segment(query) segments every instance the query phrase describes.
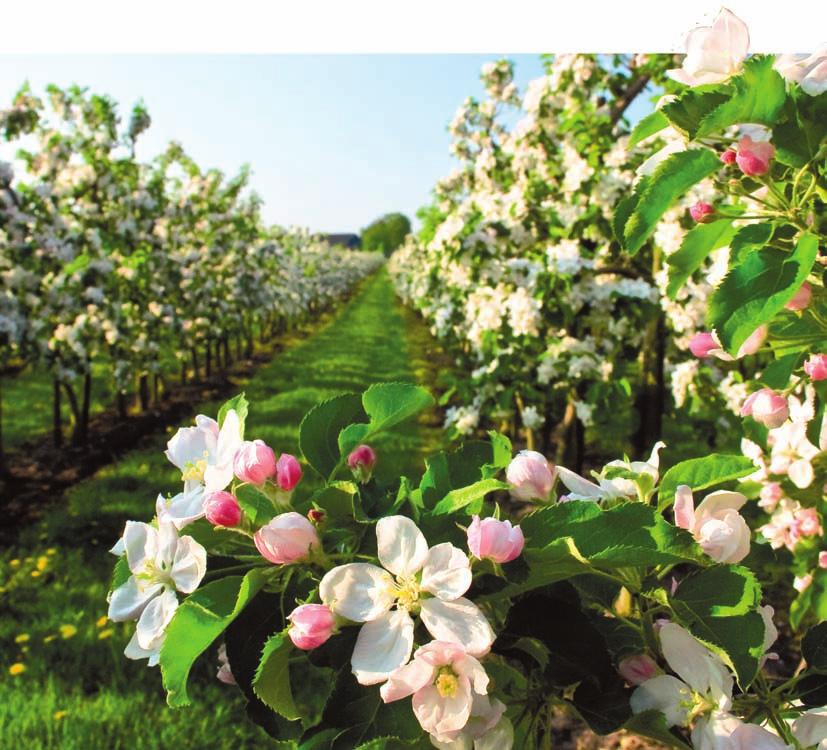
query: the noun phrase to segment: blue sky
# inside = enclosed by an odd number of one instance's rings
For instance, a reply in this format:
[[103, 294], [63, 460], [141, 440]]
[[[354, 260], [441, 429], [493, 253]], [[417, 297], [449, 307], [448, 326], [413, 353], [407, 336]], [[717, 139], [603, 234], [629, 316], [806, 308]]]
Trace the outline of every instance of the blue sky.
[[[83, 85], [116, 98], [126, 116], [136, 100], [144, 99], [154, 122], [140, 143], [138, 157], [148, 159], [163, 150], [168, 140], [179, 140], [200, 165], [235, 172], [245, 161], [253, 167], [252, 185], [264, 199], [264, 217], [270, 223], [301, 225], [322, 232], [358, 231], [382, 213], [399, 210], [411, 216], [426, 201], [433, 183], [452, 168], [446, 125], [465, 96], [483, 94], [478, 74], [481, 64], [504, 55], [270, 55], [266, 56], [172, 55], [122, 56], [0, 56], [0, 106], [7, 107], [13, 94], [27, 78], [37, 92], [48, 83]], [[537, 55], [506, 55], [516, 61], [516, 78], [520, 88], [543, 71]]]

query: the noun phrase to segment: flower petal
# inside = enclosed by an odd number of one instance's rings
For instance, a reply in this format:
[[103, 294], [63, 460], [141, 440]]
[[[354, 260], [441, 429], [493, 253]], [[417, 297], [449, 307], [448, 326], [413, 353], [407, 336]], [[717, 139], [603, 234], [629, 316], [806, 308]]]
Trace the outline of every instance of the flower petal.
[[425, 537], [412, 520], [404, 516], [391, 516], [379, 520], [376, 527], [379, 560], [384, 567], [396, 576], [409, 576], [419, 571], [424, 564], [428, 553], [428, 546]]
[[684, 725], [688, 717], [689, 707], [692, 700], [692, 691], [685, 683], [671, 675], [659, 675], [648, 680], [636, 688], [630, 698], [630, 703], [633, 713], [637, 714], [649, 710], [657, 710], [663, 713], [669, 726]]
[[365, 563], [350, 563], [333, 569], [324, 576], [320, 584], [319, 589], [322, 601], [337, 614], [356, 622], [364, 622], [378, 618], [390, 609], [395, 599], [395, 592], [393, 579], [388, 573], [377, 566]]
[[409, 661], [414, 639], [414, 622], [405, 610], [399, 609], [385, 613], [380, 617], [364, 624], [359, 632], [351, 660], [352, 670], [361, 685], [370, 685], [383, 682], [397, 669]]
[[163, 638], [164, 633], [178, 606], [177, 597], [173, 591], [166, 589], [162, 594], [152, 599], [142, 613], [136, 625], [136, 634], [138, 643], [142, 649], [151, 650], [158, 645], [159, 640]]
[[605, 497], [607, 493], [597, 485], [569, 470], [562, 466], [558, 466], [557, 469], [560, 480], [569, 491], [575, 499], [599, 499]]
[[135, 576], [131, 576], [125, 583], [113, 591], [110, 597], [108, 613], [109, 619], [118, 622], [137, 619], [141, 614], [151, 599], [157, 595], [162, 589], [162, 584], [158, 583], [142, 586]]
[[206, 572], [206, 560], [207, 556], [205, 548], [189, 536], [179, 538], [172, 564], [171, 577], [178, 591], [188, 594], [192, 592], [198, 587]]
[[694, 502], [691, 488], [686, 485], [679, 485], [675, 491], [674, 510], [675, 523], [679, 528], [690, 530], [693, 528], [695, 520]]
[[142, 572], [147, 561], [155, 559], [158, 547], [158, 531], [152, 526], [143, 522], [127, 521], [125, 525], [123, 536], [123, 545], [130, 570], [134, 573]]
[[470, 685], [467, 679], [459, 678], [456, 693], [451, 697], [442, 697], [435, 685], [430, 685], [418, 691], [413, 697], [412, 704], [413, 710], [423, 729], [441, 740], [449, 739], [451, 733], [460, 731], [467, 723], [470, 716], [472, 702]]
[[674, 623], [668, 623], [661, 628], [659, 632], [663, 654], [670, 667], [694, 690], [706, 696], [714, 698], [722, 708], [727, 708], [731, 699], [733, 684], [733, 678], [720, 660], [684, 628]]
[[462, 645], [468, 653], [474, 656], [482, 656], [488, 652], [495, 638], [495, 634], [487, 620], [478, 607], [467, 599], [461, 598], [447, 602], [437, 598], [422, 601], [420, 617], [434, 639]]
[[123, 654], [128, 658], [134, 660], [138, 660], [148, 658], [148, 666], [152, 667], [157, 665], [159, 661], [161, 647], [163, 643], [163, 637], [157, 645], [158, 646], [151, 649], [143, 649], [138, 642], [137, 633], [133, 633], [132, 639], [128, 642]]
[[393, 671], [389, 676], [387, 681], [382, 686], [380, 690], [381, 697], [385, 703], [392, 702], [409, 696], [434, 680], [436, 672], [434, 667], [422, 660], [415, 659]]
[[205, 490], [203, 485], [193, 482], [186, 482], [184, 491], [168, 499], [159, 494], [156, 503], [156, 513], [161, 523], [173, 523], [177, 529], [181, 529], [188, 524], [204, 516], [205, 511], [204, 506]]
[[458, 598], [466, 592], [472, 583], [472, 573], [467, 555], [460, 549], [449, 543], [443, 543], [432, 547], [429, 551], [422, 571], [421, 588], [444, 600], [453, 600]]
[[705, 518], [717, 516], [722, 510], [731, 509], [738, 511], [747, 502], [747, 498], [741, 493], [729, 491], [715, 491], [706, 496], [699, 505], [695, 513], [699, 523], [702, 523]]

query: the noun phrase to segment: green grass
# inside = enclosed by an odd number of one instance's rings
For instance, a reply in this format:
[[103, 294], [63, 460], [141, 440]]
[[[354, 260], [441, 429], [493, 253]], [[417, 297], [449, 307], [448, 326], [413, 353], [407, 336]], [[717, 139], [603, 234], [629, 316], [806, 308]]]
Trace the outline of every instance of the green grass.
[[[167, 435], [158, 435], [149, 447], [132, 453], [71, 490], [66, 499], [37, 526], [21, 529], [16, 545], [0, 555], [0, 748], [133, 749], [176, 747], [222, 749], [273, 746], [268, 737], [244, 718], [244, 702], [237, 690], [215, 681], [215, 650], [197, 664], [192, 682], [193, 707], [175, 711], [166, 707], [159, 671], [126, 659], [121, 653], [133, 626], [105, 622], [106, 592], [114, 558], [106, 551], [118, 536], [126, 519], [146, 520], [152, 515], [156, 493], [177, 488], [180, 477], [161, 455]], [[428, 350], [434, 345], [423, 326], [399, 305], [384, 271], [368, 281], [357, 295], [312, 335], [299, 338], [247, 382], [239, 383], [251, 402], [246, 434], [264, 439], [277, 451], [297, 452], [298, 425], [303, 414], [319, 400], [346, 390], [361, 391], [373, 382], [400, 380], [428, 381], [433, 369]], [[398, 460], [381, 460], [377, 471], [387, 477], [402, 472], [419, 472], [423, 456], [440, 446], [441, 432], [423, 421], [401, 426], [378, 445], [380, 457], [397, 456]], [[8, 670], [19, 662], [26, 670], [15, 676]], [[204, 404], [204, 413], [215, 413], [218, 404]], [[300, 486], [307, 492], [314, 483], [309, 479]]]

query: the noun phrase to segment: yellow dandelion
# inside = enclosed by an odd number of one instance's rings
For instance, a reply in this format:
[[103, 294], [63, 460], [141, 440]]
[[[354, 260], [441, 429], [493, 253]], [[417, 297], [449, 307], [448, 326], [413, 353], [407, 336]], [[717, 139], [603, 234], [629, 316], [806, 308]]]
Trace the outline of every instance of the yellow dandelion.
[[108, 623], [108, 619], [107, 615], [102, 615], [96, 622], [96, 626], [99, 628], [103, 628]]
[[37, 570], [43, 571], [49, 566], [49, 561], [48, 557], [44, 556], [39, 556], [36, 563]]
[[42, 574], [40, 570], [33, 570], [30, 575], [34, 578], [40, 577]]
[[57, 554], [57, 548], [51, 547], [53, 548], [49, 548], [46, 550], [46, 554], [50, 556], [53, 556]]
[[99, 640], [103, 640], [108, 638], [114, 635], [114, 629], [108, 628], [101, 631], [98, 636]]
[[18, 662], [10, 666], [9, 671], [9, 675], [15, 676], [19, 675], [26, 671], [26, 666], [22, 663]]
[[12, 559], [10, 562], [10, 567], [15, 568], [16, 568], [20, 567], [21, 563], [20, 559]]
[[45, 643], [49, 643], [55, 640], [58, 637], [55, 635], [48, 635], [43, 638], [43, 642]]
[[63, 639], [69, 639], [75, 636], [77, 632], [77, 626], [70, 624], [64, 624], [59, 627], [59, 631], [60, 635]]
[[64, 710], [58, 710], [53, 714], [53, 718], [55, 721], [59, 721], [68, 715], [68, 711]]
[[15, 643], [20, 644], [28, 642], [30, 639], [30, 635], [26, 633], [22, 633], [15, 637]]

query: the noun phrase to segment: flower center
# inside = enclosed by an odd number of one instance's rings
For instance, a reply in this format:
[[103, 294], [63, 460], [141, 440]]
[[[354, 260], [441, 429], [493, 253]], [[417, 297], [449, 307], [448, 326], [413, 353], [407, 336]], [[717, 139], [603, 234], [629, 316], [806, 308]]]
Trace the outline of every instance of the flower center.
[[186, 462], [184, 471], [182, 473], [182, 481], [196, 481], [200, 483], [203, 483], [205, 472], [207, 468], [207, 463], [206, 458], [204, 458], [194, 462]]
[[456, 696], [459, 688], [459, 683], [457, 677], [450, 668], [445, 668], [440, 671], [436, 680], [435, 685], [441, 697], [446, 698], [452, 698]]
[[172, 585], [171, 572], [163, 562], [159, 566], [155, 560], [149, 560], [144, 563], [143, 569], [140, 573], [136, 574], [136, 578], [149, 584], [160, 583], [167, 586]]
[[420, 590], [419, 583], [413, 578], [407, 579], [398, 579], [397, 583], [396, 598], [397, 604], [402, 607], [409, 610], [418, 606], [418, 602], [420, 597]]

